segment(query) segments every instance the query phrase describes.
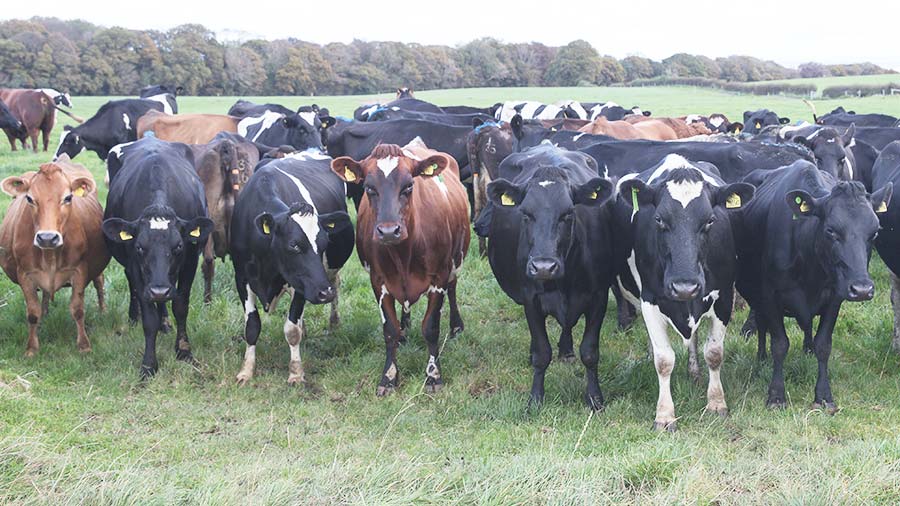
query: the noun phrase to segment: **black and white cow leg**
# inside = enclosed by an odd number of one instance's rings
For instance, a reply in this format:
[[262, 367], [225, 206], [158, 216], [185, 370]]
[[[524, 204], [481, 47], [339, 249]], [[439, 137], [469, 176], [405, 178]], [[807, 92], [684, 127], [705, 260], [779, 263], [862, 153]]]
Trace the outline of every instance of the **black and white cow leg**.
[[237, 284], [239, 297], [243, 304], [245, 316], [245, 327], [244, 338], [247, 346], [245, 350], [243, 364], [236, 377], [237, 384], [243, 385], [247, 384], [252, 378], [254, 374], [256, 345], [261, 329], [261, 322], [259, 313], [256, 305], [257, 301], [257, 297], [246, 282], [247, 281], [238, 277]]
[[654, 361], [658, 376], [659, 390], [656, 412], [653, 429], [659, 431], [664, 430], [670, 432], [675, 432], [677, 428], [670, 384], [671, 375], [675, 365], [675, 353], [670, 344], [667, 332], [667, 320], [660, 310], [658, 306], [642, 301], [641, 310], [653, 349]]
[[341, 281], [340, 274], [338, 269], [326, 269], [326, 273], [330, 284], [334, 287], [334, 291], [335, 295], [334, 298], [330, 304], [330, 310], [329, 329], [333, 330], [340, 326], [340, 319], [338, 311]]
[[546, 315], [531, 301], [526, 301], [524, 306], [531, 337], [531, 362], [533, 369], [533, 380], [528, 407], [539, 407], [543, 402], [545, 391], [544, 387], [545, 373], [552, 359], [552, 350], [546, 328]]
[[394, 297], [388, 293], [385, 287], [382, 285], [376, 290], [383, 322], [383, 332], [386, 350], [386, 358], [382, 376], [376, 390], [376, 396], [383, 397], [394, 392], [399, 382], [399, 372], [396, 361], [396, 357], [400, 336], [400, 323], [397, 317]]
[[631, 327], [636, 317], [636, 309], [623, 295], [618, 283], [614, 283], [611, 287], [617, 304], [617, 322], [619, 331], [624, 331]]
[[707, 394], [708, 402], [706, 406], [707, 411], [723, 417], [728, 416], [728, 410], [720, 377], [720, 369], [724, 359], [724, 340], [726, 332], [726, 325], [713, 312], [709, 336], [704, 348], [704, 355], [709, 371], [709, 376]]
[[300, 384], [305, 382], [304, 372], [300, 355], [300, 343], [304, 335], [303, 316], [305, 305], [305, 298], [292, 289], [292, 295], [290, 307], [287, 318], [284, 324], [284, 334], [290, 350], [289, 375], [287, 381], [288, 385], [293, 385]]
[[422, 322], [422, 333], [425, 339], [428, 349], [429, 356], [426, 368], [426, 375], [424, 388], [426, 393], [436, 393], [441, 389], [443, 384], [441, 374], [439, 358], [440, 345], [439, 341], [440, 333], [440, 326], [441, 310], [444, 298], [444, 294], [442, 290], [429, 291], [427, 295], [428, 299], [428, 304], [425, 315]]
[[699, 385], [701, 380], [701, 376], [698, 358], [698, 338], [695, 332], [687, 342], [688, 352], [688, 373], [689, 377], [694, 383]]
[[449, 338], [453, 339], [463, 332], [464, 328], [464, 323], [461, 317], [457, 300], [457, 278], [448, 283], [447, 293], [450, 309], [449, 320], [450, 318], [450, 331]]
[[828, 371], [828, 366], [832, 345], [832, 336], [840, 308], [841, 302], [837, 301], [828, 307], [821, 316], [819, 324], [814, 341], [814, 351], [818, 364], [818, 372], [815, 390], [815, 398], [812, 408], [822, 410], [827, 414], [832, 415], [837, 412], [838, 408], [832, 397]]
[[894, 326], [892, 342], [892, 349], [896, 352], [900, 353], [900, 279], [892, 273], [891, 276], [891, 302], [893, 310], [894, 320]]
[[585, 371], [587, 387], [585, 395], [585, 400], [588, 407], [596, 411], [603, 409], [605, 401], [599, 383], [598, 373], [599, 351], [599, 336], [606, 310], [608, 299], [600, 295], [601, 300], [586, 316], [585, 328], [580, 348], [580, 354], [581, 360], [585, 367]]
[[141, 300], [141, 311], [142, 323], [145, 339], [145, 348], [141, 366], [140, 375], [143, 381], [154, 375], [158, 370], [158, 361], [156, 355], [156, 340], [161, 324], [159, 313], [154, 303]]

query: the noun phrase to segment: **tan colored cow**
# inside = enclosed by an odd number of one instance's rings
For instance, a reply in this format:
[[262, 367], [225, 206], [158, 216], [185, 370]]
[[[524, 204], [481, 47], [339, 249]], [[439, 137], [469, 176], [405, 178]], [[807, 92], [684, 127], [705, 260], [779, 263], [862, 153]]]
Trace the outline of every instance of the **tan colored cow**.
[[166, 141], [190, 144], [208, 144], [218, 133], [223, 131], [236, 133], [241, 119], [233, 116], [213, 114], [188, 114], [170, 115], [157, 111], [149, 111], [138, 119], [137, 126], [137, 138], [142, 139], [147, 131], [152, 131], [157, 139]]

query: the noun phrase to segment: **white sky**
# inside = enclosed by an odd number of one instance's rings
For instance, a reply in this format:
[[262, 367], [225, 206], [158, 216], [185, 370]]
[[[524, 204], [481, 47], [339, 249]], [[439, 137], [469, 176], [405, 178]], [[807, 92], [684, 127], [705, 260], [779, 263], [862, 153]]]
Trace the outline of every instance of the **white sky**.
[[454, 46], [487, 35], [505, 42], [539, 42], [556, 46], [579, 38], [587, 40], [602, 53], [620, 58], [636, 54], [659, 60], [678, 52], [710, 56], [749, 55], [793, 66], [803, 62], [848, 63], [867, 61], [900, 70], [897, 23], [900, 18], [900, 0], [856, 0], [852, 2], [769, 0], [680, 1], [676, 0], [544, 0], [540, 1], [452, 0], [435, 5], [426, 1], [378, 2], [359, 0], [323, 0], [280, 2], [249, 2], [238, 0], [155, 0], [148, 2], [109, 3], [92, 0], [80, 1], [43, 0], [36, 3], [17, 1], [5, 2], [1, 18], [27, 18], [37, 15], [67, 19], [78, 18], [100, 25], [163, 30], [185, 23], [199, 23], [219, 33], [225, 30], [270, 39], [293, 37], [319, 43], [348, 42], [355, 38], [366, 40], [392, 40]]

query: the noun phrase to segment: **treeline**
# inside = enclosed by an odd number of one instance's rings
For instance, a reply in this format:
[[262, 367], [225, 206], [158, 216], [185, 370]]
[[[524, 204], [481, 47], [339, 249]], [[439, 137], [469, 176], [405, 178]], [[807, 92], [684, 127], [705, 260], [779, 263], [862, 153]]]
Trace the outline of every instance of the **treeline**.
[[890, 72], [873, 64], [829, 66], [810, 63], [794, 69], [743, 55], [716, 59], [679, 53], [659, 62], [633, 55], [620, 60], [603, 54], [581, 39], [559, 48], [536, 43], [503, 43], [487, 37], [456, 47], [388, 42], [365, 42], [314, 44], [297, 39], [251, 40], [242, 43], [217, 41], [215, 34], [201, 25], [184, 25], [165, 31], [106, 28], [83, 21], [63, 21], [52, 17], [0, 22], [0, 87], [52, 87], [80, 95], [134, 95], [143, 85], [158, 83], [183, 86], [189, 95], [333, 95], [387, 92], [401, 85], [421, 89], [488, 87], [612, 85], [648, 79], [700, 78], [732, 82], [750, 82], [801, 77], [805, 71], [825, 75], [878, 74]]
[[774, 82], [746, 83], [698, 77], [688, 78], [671, 78], [659, 77], [661, 78], [643, 79], [634, 80], [627, 84], [631, 86], [690, 86], [714, 88], [732, 92], [756, 95], [782, 95], [807, 96], [816, 92], [817, 86], [813, 84], [805, 84]]

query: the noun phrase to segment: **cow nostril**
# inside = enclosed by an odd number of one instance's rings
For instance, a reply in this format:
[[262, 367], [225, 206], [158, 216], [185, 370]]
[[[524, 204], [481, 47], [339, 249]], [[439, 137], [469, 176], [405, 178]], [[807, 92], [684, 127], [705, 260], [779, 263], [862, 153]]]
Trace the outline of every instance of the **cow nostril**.
[[317, 295], [317, 299], [321, 302], [329, 302], [334, 299], [335, 291], [333, 287], [329, 286], [329, 287], [325, 289], [320, 291]]
[[149, 292], [152, 298], [157, 300], [162, 299], [168, 298], [171, 293], [171, 288], [166, 286], [152, 286], [149, 288]]
[[699, 295], [700, 289], [699, 283], [691, 282], [673, 282], [670, 286], [671, 291], [676, 298], [684, 300], [692, 299]]

